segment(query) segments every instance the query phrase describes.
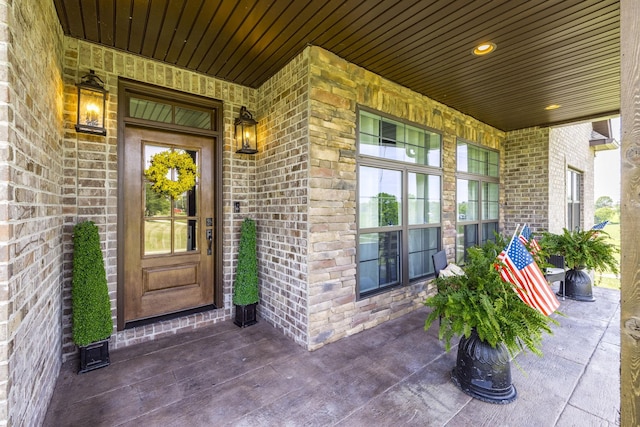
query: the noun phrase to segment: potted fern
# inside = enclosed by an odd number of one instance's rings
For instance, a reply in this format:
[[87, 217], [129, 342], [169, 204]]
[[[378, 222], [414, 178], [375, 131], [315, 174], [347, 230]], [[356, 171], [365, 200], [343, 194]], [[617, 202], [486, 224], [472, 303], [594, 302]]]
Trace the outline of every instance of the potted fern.
[[234, 282], [233, 297], [233, 301], [236, 311], [234, 323], [240, 327], [245, 327], [257, 323], [257, 317], [256, 308], [259, 300], [258, 279], [257, 250], [256, 226], [255, 221], [249, 218], [245, 218], [241, 226], [241, 233], [239, 245], [238, 260]]
[[455, 336], [461, 337], [458, 348], [456, 365], [451, 374], [452, 381], [464, 392], [480, 400], [492, 403], [509, 403], [516, 399], [517, 393], [511, 381], [510, 361], [518, 352], [528, 350], [537, 355], [542, 354], [540, 349], [543, 333], [552, 333], [550, 325], [556, 321], [524, 303], [515, 291], [511, 283], [503, 281], [496, 267], [499, 263], [496, 258], [504, 246], [498, 237], [499, 243], [487, 242], [483, 247], [468, 248], [463, 275], [435, 278], [437, 293], [427, 299], [424, 304], [433, 309], [425, 321], [425, 329], [430, 328], [435, 321], [440, 319], [439, 339], [444, 340], [447, 352], [451, 347], [451, 339]]
[[564, 256], [567, 269], [564, 284], [564, 296], [575, 300], [591, 302], [595, 300], [592, 291], [592, 280], [587, 270], [602, 272], [608, 271], [618, 274], [618, 265], [614, 255], [618, 252], [618, 248], [612, 244], [607, 233], [601, 230], [580, 230], [570, 231], [564, 228], [562, 234], [555, 234], [548, 232], [543, 233], [540, 245], [546, 252]]
[[73, 253], [72, 296], [72, 337], [80, 352], [80, 366], [79, 373], [83, 373], [109, 365], [110, 361], [109, 356], [108, 341], [113, 329], [111, 314], [111, 309], [106, 276], [100, 243], [98, 228], [92, 221], [80, 222], [74, 226], [73, 237], [74, 248]]

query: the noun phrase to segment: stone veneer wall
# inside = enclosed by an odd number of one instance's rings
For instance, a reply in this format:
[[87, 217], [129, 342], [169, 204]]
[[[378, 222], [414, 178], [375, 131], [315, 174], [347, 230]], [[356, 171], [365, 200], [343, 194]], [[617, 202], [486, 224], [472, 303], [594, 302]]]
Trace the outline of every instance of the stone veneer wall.
[[309, 63], [308, 50], [305, 50], [258, 89], [259, 131], [262, 139], [259, 149], [256, 177], [257, 213], [261, 300], [258, 307], [260, 315], [298, 343], [306, 347], [308, 332], [308, 295], [307, 280], [308, 258], [307, 254], [311, 236], [317, 231], [308, 225], [309, 205], [308, 187], [309, 179], [309, 138], [308, 134], [309, 94], [308, 81]]
[[[548, 165], [549, 159], [549, 128], [535, 127], [508, 132], [504, 153], [504, 160], [501, 164], [503, 168], [501, 178], [505, 188], [505, 202], [502, 207], [505, 225], [505, 234], [514, 233], [516, 225], [528, 224], [535, 234], [548, 229], [549, 215], [553, 213], [550, 208], [550, 190], [557, 188], [559, 177], [564, 184], [564, 174], [562, 170], [550, 170]], [[550, 179], [554, 181], [553, 185], [548, 184]]]
[[0, 173], [2, 180], [0, 192], [0, 425], [41, 425], [61, 364], [61, 313], [62, 241], [60, 232], [62, 225], [62, 203], [60, 189], [63, 177], [62, 138], [62, 62], [63, 36], [52, 1], [0, 1], [0, 21], [3, 29], [0, 38]]
[[505, 139], [505, 133], [356, 66], [318, 47], [309, 47], [310, 67], [310, 109], [309, 126], [310, 160], [309, 203], [309, 243], [308, 247], [309, 335], [308, 348], [313, 349], [402, 315], [421, 306], [426, 296], [428, 283], [422, 282], [371, 297], [358, 300], [356, 294], [356, 141], [357, 106], [364, 106], [406, 120], [436, 129], [443, 134], [443, 243], [452, 258], [455, 241], [455, 158], [457, 138], [501, 150]]
[[[114, 49], [65, 37], [64, 66], [65, 125], [64, 146], [64, 182], [62, 188], [64, 199], [64, 238], [63, 325], [63, 355], [65, 360], [75, 357], [76, 348], [71, 339], [71, 308], [70, 291], [72, 264], [72, 228], [78, 222], [91, 219], [99, 226], [101, 235], [114, 321], [116, 317], [117, 285], [117, 143], [118, 78], [122, 77], [167, 88], [217, 99], [224, 102], [223, 121], [224, 126], [223, 183], [224, 212], [223, 225], [223, 250], [224, 306], [218, 309], [120, 331], [114, 331], [110, 344], [112, 348], [118, 348], [231, 318], [232, 313], [231, 290], [239, 229], [238, 217], [255, 214], [255, 160], [242, 155], [235, 155], [233, 144], [233, 122], [243, 104], [252, 112], [256, 107], [255, 90]], [[76, 115], [76, 84], [91, 68], [104, 82], [109, 94], [107, 109], [107, 137], [76, 133], [74, 128]], [[235, 199], [243, 202], [240, 215], [234, 215], [231, 202]]]
[[595, 206], [593, 191], [594, 181], [594, 152], [588, 144], [591, 137], [592, 123], [586, 123], [555, 127], [551, 128], [549, 134], [549, 169], [551, 175], [549, 181], [549, 191], [551, 195], [549, 206], [550, 213], [549, 218], [549, 231], [556, 233], [561, 232], [566, 225], [566, 212], [567, 208], [566, 193], [566, 171], [570, 168], [582, 173], [581, 206], [581, 228], [590, 228], [593, 224]]

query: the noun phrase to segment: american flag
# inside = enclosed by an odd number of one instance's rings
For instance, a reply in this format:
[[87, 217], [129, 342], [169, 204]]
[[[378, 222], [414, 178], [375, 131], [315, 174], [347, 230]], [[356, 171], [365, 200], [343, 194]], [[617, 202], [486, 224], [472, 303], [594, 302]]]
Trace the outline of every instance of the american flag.
[[503, 280], [513, 284], [517, 293], [526, 304], [538, 310], [545, 315], [549, 315], [555, 311], [561, 305], [552, 291], [543, 274], [526, 248], [519, 239], [513, 238], [509, 246], [502, 251], [498, 256], [498, 260], [504, 264], [500, 269], [500, 274]]
[[532, 233], [528, 225], [524, 225], [519, 235], [519, 240], [526, 246], [528, 243], [530, 251], [535, 254], [536, 252], [540, 251], [540, 247], [537, 241], [532, 238]]
[[604, 228], [609, 222], [608, 219], [597, 224], [592, 227], [593, 230], [603, 230]]

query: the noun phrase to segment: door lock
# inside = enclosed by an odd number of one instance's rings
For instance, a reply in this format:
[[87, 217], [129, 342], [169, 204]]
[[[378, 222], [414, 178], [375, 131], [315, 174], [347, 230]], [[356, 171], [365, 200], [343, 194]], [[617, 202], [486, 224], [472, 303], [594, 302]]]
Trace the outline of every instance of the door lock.
[[212, 255], [212, 231], [211, 229], [207, 229], [206, 232], [206, 236], [208, 248], [207, 251], [207, 255]]

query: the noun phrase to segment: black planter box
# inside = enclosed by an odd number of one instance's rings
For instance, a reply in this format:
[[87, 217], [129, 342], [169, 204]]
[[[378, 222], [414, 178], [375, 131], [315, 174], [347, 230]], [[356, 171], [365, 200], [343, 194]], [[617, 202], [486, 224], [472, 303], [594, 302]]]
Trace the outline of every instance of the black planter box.
[[80, 346], [80, 368], [78, 373], [85, 373], [92, 370], [108, 366], [110, 363], [109, 354], [108, 339], [101, 341], [84, 346]]
[[257, 312], [256, 308], [258, 303], [248, 305], [235, 305], [236, 311], [234, 323], [238, 326], [243, 328], [249, 326], [253, 325], [257, 323]]

